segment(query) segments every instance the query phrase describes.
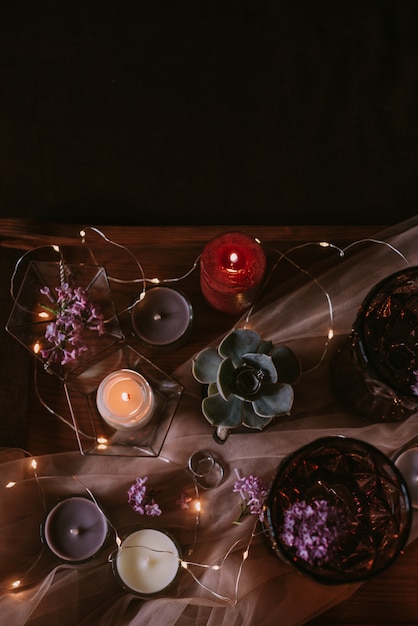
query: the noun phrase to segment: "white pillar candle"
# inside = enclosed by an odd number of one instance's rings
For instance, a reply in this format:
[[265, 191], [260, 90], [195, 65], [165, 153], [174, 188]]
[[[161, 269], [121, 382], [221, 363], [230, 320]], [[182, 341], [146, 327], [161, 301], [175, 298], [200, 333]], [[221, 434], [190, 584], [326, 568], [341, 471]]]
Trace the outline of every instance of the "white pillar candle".
[[114, 569], [123, 586], [135, 593], [146, 596], [159, 593], [171, 585], [178, 573], [180, 565], [180, 558], [179, 551], [175, 543], [166, 533], [156, 529], [144, 528], [129, 535], [121, 544], [114, 561]]
[[100, 414], [109, 425], [116, 429], [136, 428], [144, 426], [152, 417], [154, 406], [154, 394], [152, 388], [146, 379], [136, 371], [128, 369], [122, 369], [108, 375], [103, 379], [98, 388], [96, 398], [97, 408]]

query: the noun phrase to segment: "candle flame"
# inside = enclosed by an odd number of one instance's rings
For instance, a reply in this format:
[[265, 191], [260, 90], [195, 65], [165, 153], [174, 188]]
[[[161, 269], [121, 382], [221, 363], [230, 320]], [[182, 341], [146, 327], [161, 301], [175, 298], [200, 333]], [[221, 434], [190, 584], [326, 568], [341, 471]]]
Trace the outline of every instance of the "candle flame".
[[33, 346], [33, 350], [35, 354], [38, 354], [40, 351], [41, 347], [39, 342], [37, 340]]
[[72, 535], [76, 536], [80, 534], [80, 533], [79, 529], [75, 528], [71, 528], [69, 532]]
[[200, 500], [197, 500], [195, 503], [195, 510], [199, 512], [201, 511], [201, 504]]
[[45, 311], [40, 311], [38, 315], [39, 317], [44, 319], [49, 317], [48, 313]]
[[131, 400], [131, 395], [127, 392], [123, 392], [121, 395], [123, 401], [127, 402]]
[[21, 580], [18, 579], [14, 581], [13, 582], [11, 585], [12, 588], [14, 589], [18, 588], [21, 584]]
[[11, 488], [16, 485], [15, 481], [10, 481], [4, 486], [7, 488]]
[[37, 461], [34, 459], [32, 459], [31, 464], [32, 468], [35, 469], [37, 468]]
[[238, 255], [234, 252], [233, 251], [230, 255], [230, 260], [231, 264], [233, 264], [237, 263], [238, 259]]

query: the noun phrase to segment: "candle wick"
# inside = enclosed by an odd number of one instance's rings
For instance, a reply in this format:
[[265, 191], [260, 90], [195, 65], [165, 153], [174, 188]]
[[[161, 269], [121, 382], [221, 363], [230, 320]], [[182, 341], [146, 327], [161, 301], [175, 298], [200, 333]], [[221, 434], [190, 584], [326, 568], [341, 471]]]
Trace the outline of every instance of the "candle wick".
[[69, 532], [70, 532], [71, 535], [79, 535], [80, 533], [79, 529], [75, 528], [71, 528]]
[[153, 320], [156, 321], [160, 321], [162, 318], [161, 314], [157, 313], [155, 315], [154, 313]]

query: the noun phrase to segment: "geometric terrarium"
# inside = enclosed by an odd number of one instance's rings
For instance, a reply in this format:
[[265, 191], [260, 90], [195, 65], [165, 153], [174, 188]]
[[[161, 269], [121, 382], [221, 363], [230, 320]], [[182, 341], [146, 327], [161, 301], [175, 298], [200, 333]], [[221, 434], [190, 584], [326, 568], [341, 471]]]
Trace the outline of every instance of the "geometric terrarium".
[[157, 367], [140, 353], [127, 344], [122, 344], [104, 354], [87, 369], [67, 379], [64, 384], [71, 415], [81, 453], [107, 456], [158, 456], [162, 447], [183, 392], [183, 386]]
[[105, 269], [96, 265], [70, 264], [62, 262], [50, 262], [32, 261], [28, 266], [5, 329], [42, 362], [45, 370], [56, 375], [63, 380], [83, 370], [104, 351], [123, 340], [123, 337], [110, 291], [107, 275]]

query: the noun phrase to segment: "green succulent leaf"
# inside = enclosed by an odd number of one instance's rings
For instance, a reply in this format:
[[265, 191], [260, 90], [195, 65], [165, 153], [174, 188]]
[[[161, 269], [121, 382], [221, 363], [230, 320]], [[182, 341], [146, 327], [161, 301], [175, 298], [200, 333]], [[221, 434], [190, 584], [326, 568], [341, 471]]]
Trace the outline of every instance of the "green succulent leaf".
[[234, 384], [234, 378], [235, 368], [230, 358], [225, 358], [221, 363], [218, 369], [217, 378], [217, 382], [218, 390], [220, 394], [226, 401], [233, 392]]
[[259, 334], [252, 330], [246, 329], [235, 329], [227, 335], [219, 345], [218, 350], [221, 357], [227, 358], [231, 358], [236, 368], [241, 364], [243, 355], [247, 353], [253, 353], [258, 351], [257, 349], [261, 341]]
[[218, 386], [216, 382], [213, 382], [209, 384], [207, 388], [207, 395], [212, 395], [216, 393], [218, 393]]
[[248, 428], [262, 430], [272, 421], [273, 417], [267, 417], [269, 418], [261, 417], [256, 414], [251, 404], [249, 403], [244, 403], [242, 407], [242, 425]]
[[256, 369], [262, 369], [264, 377], [263, 383], [276, 383], [278, 380], [278, 376], [276, 368], [270, 356], [266, 354], [252, 353], [248, 353], [243, 355], [243, 360], [246, 364], [250, 365]]
[[226, 402], [219, 393], [206, 397], [202, 402], [202, 412], [211, 425], [218, 427], [219, 426], [224, 426], [228, 428], [235, 428], [241, 425], [241, 401], [232, 394]]
[[271, 417], [279, 415], [290, 414], [290, 411], [293, 404], [294, 396], [293, 388], [288, 383], [275, 383], [277, 384], [263, 386], [263, 394], [255, 399], [252, 404], [255, 413], [261, 417]]
[[261, 340], [261, 342], [258, 347], [257, 350], [258, 353], [270, 354], [274, 347], [274, 344], [269, 340]]
[[272, 359], [278, 373], [280, 381], [292, 384], [299, 380], [301, 373], [301, 366], [299, 358], [295, 355], [293, 351], [286, 346], [278, 346], [271, 354]]
[[212, 348], [206, 348], [196, 355], [192, 363], [192, 372], [195, 379], [200, 383], [207, 384], [217, 380], [217, 372], [222, 359], [218, 352]]

